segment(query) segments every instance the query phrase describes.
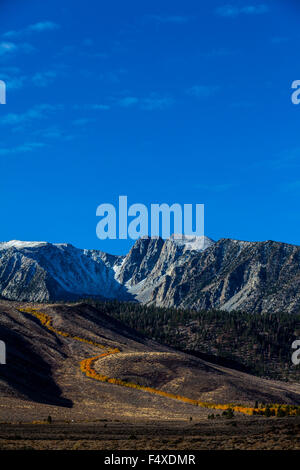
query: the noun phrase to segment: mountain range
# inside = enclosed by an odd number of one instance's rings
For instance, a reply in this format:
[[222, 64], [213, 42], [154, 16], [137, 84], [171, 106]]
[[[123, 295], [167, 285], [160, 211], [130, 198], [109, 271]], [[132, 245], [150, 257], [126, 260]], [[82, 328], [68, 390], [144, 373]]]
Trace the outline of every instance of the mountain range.
[[0, 243], [0, 297], [8, 300], [38, 302], [69, 301], [87, 297], [138, 301], [144, 304], [154, 304], [158, 306], [200, 310], [205, 309], [241, 310], [247, 312], [275, 312], [300, 313], [300, 247], [275, 241], [251, 242], [228, 239], [221, 239], [216, 242], [206, 237], [180, 236], [174, 235], [166, 241], [160, 238], [142, 238], [137, 241], [126, 256], [111, 255], [98, 250], [79, 249], [69, 244], [54, 244], [46, 242], [29, 242], [13, 241]]

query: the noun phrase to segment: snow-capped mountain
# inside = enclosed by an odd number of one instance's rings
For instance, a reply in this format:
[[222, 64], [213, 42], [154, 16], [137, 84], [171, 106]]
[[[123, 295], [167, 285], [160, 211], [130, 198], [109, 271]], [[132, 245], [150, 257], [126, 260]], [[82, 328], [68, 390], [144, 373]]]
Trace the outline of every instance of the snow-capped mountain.
[[82, 296], [93, 296], [109, 298], [126, 297], [124, 289], [114, 278], [114, 274], [111, 268], [113, 264], [118, 262], [118, 258], [95, 250], [84, 250], [78, 249], [68, 244], [53, 244], [45, 242], [31, 242], [12, 241], [0, 243], [0, 294], [3, 298], [33, 301], [44, 301], [64, 299], [75, 299]]
[[69, 300], [87, 296], [94, 297], [129, 299], [145, 298], [145, 279], [149, 277], [150, 291], [148, 284], [146, 291], [152, 292], [151, 287], [157, 284], [162, 276], [187, 257], [183, 254], [193, 250], [201, 251], [213, 243], [210, 239], [202, 237], [198, 239], [194, 237], [187, 237], [181, 240], [173, 237], [166, 241], [158, 237], [150, 238], [144, 237], [138, 240], [126, 256], [113, 256], [97, 250], [78, 249], [69, 244], [53, 244], [46, 242], [36, 242], [15, 240], [0, 243], [0, 294], [3, 298], [33, 301], [46, 301], [64, 299]]
[[26, 242], [14, 241], [0, 243], [0, 296], [12, 300], [44, 302], [44, 301], [71, 300], [86, 297], [93, 297], [111, 299], [130, 300], [167, 307], [202, 309], [244, 310], [250, 312], [271, 312], [282, 311], [292, 313], [300, 313], [300, 247], [272, 241], [262, 242], [249, 242], [227, 239], [222, 239], [215, 243], [209, 238], [182, 237], [173, 236], [166, 241], [159, 238], [143, 238], [137, 241], [126, 256], [113, 256], [97, 250], [78, 249], [68, 244], [53, 244], [45, 242]]
[[185, 250], [188, 250], [203, 251], [215, 243], [213, 240], [205, 236], [184, 235], [178, 234], [173, 234], [170, 238], [170, 240], [180, 246], [183, 246]]

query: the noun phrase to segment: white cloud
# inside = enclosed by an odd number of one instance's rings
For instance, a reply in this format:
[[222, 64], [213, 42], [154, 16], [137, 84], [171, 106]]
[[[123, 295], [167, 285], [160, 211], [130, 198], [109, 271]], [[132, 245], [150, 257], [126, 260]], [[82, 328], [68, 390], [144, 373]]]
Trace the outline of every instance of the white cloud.
[[200, 184], [202, 183], [195, 185], [195, 188], [201, 190], [206, 191], [219, 192], [223, 192], [231, 189], [235, 187], [236, 185], [231, 183], [227, 183], [215, 184], [216, 183], [208, 184]]
[[18, 50], [27, 54], [34, 52], [36, 49], [35, 47], [28, 43], [22, 43], [17, 45]]
[[90, 47], [94, 45], [94, 41], [91, 38], [87, 38], [82, 41], [82, 45], [86, 47]]
[[55, 125], [51, 125], [51, 126], [44, 128], [38, 128], [33, 130], [32, 135], [36, 138], [49, 140], [51, 141], [56, 139], [67, 141], [68, 141], [72, 140], [74, 136], [66, 131], [66, 130], [59, 127]]
[[93, 104], [95, 105], [90, 105], [90, 109], [93, 110], [109, 110], [110, 108], [110, 106], [105, 104]]
[[121, 107], [125, 107], [126, 108], [131, 107], [138, 104], [139, 100], [137, 97], [129, 96], [128, 96], [119, 100], [118, 103]]
[[16, 67], [0, 67], [0, 79], [4, 80], [6, 84], [8, 89], [14, 90], [23, 88], [23, 86], [28, 85], [33, 85], [39, 87], [45, 87], [52, 83], [57, 77], [61, 72], [54, 70], [43, 72], [37, 72], [32, 76], [22, 75], [20, 69]]
[[60, 27], [58, 24], [51, 21], [41, 21], [43, 22], [38, 22], [34, 24], [28, 26], [27, 30], [31, 31], [36, 32], [50, 31], [58, 29]]
[[104, 104], [86, 104], [84, 105], [75, 105], [72, 107], [76, 110], [93, 110], [97, 111], [98, 110], [104, 110], [102, 111], [108, 110], [111, 108], [110, 105]]
[[24, 76], [20, 76], [18, 77], [10, 78], [7, 80], [6, 81], [7, 89], [10, 90], [18, 90], [22, 89], [26, 80], [26, 77]]
[[290, 38], [288, 37], [282, 37], [279, 36], [271, 38], [271, 43], [276, 45], [278, 44], [282, 44], [286, 43], [290, 41]]
[[42, 21], [30, 25], [20, 30], [12, 30], [5, 32], [2, 36], [5, 38], [17, 38], [24, 35], [32, 33], [38, 33], [46, 31], [51, 31], [56, 30], [61, 26], [51, 21]]
[[266, 4], [254, 5], [250, 5], [242, 7], [239, 7], [229, 4], [220, 7], [216, 9], [216, 13], [221, 16], [226, 17], [233, 18], [237, 17], [241, 15], [258, 15], [266, 13], [270, 11], [270, 9]]
[[34, 51], [35, 49], [31, 44], [25, 43], [17, 44], [13, 42], [9, 42], [4, 41], [0, 42], [0, 57], [7, 57], [15, 53], [19, 52], [30, 53]]
[[0, 45], [0, 56], [11, 53], [11, 52], [15, 52], [18, 48], [16, 44], [11, 42], [1, 42]]
[[149, 111], [156, 110], [160, 110], [168, 108], [174, 102], [172, 98], [168, 97], [162, 97], [157, 95], [153, 93], [148, 97], [144, 97], [140, 98], [132, 96], [128, 96], [118, 100], [116, 104], [122, 107], [127, 108], [137, 106], [141, 109]]
[[219, 86], [201, 85], [196, 85], [186, 90], [186, 93], [191, 96], [193, 96], [197, 98], [208, 98], [215, 95], [220, 89], [220, 87]]
[[24, 153], [32, 151], [36, 149], [45, 147], [45, 144], [41, 142], [28, 142], [30, 143], [25, 143], [14, 147], [0, 148], [0, 156], [10, 155], [20, 153]]
[[33, 120], [37, 120], [45, 118], [49, 114], [58, 110], [62, 109], [61, 105], [56, 105], [43, 104], [32, 107], [23, 113], [11, 113], [7, 114], [0, 119], [0, 124], [11, 125], [20, 125], [24, 124]]
[[81, 118], [74, 120], [72, 123], [73, 125], [81, 127], [86, 126], [88, 124], [89, 124], [94, 121], [94, 119], [88, 118]]
[[148, 19], [156, 22], [157, 23], [163, 23], [184, 24], [188, 23], [190, 18], [186, 16], [178, 15], [164, 15], [166, 16], [160, 15], [148, 15], [147, 17]]
[[21, 89], [23, 86], [26, 79], [26, 77], [21, 75], [20, 73], [20, 69], [17, 67], [1, 67], [0, 70], [0, 79], [5, 81], [7, 89], [13, 90], [14, 89]]
[[45, 87], [52, 83], [53, 81], [57, 76], [57, 72], [55, 71], [48, 71], [44, 72], [38, 72], [32, 76], [32, 81], [35, 86], [41, 87]]
[[162, 110], [167, 108], [173, 104], [173, 99], [168, 97], [163, 97], [161, 98], [153, 96], [154, 97], [145, 98], [141, 100], [141, 108], [145, 110], [149, 110], [149, 111], [158, 109]]
[[224, 48], [220, 47], [222, 48], [218, 48], [212, 49], [206, 52], [202, 52], [201, 55], [202, 57], [209, 58], [216, 58], [229, 57], [238, 54], [238, 51], [236, 50]]
[[299, 191], [300, 189], [300, 180], [296, 180], [294, 181], [293, 181], [281, 184], [281, 189], [287, 192], [291, 191], [291, 192], [295, 191]]

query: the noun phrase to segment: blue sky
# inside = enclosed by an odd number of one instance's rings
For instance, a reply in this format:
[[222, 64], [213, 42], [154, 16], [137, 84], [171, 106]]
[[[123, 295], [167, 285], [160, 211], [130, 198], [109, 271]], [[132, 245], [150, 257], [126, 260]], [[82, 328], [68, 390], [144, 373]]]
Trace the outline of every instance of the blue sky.
[[75, 1], [1, 0], [0, 57], [0, 78], [7, 83], [7, 105], [0, 105], [1, 240], [17, 239], [68, 242], [80, 247], [100, 249], [114, 253], [126, 253], [133, 241], [99, 241], [96, 236], [96, 207], [103, 202], [117, 204], [118, 195], [127, 195], [129, 203], [182, 203], [205, 203], [206, 235], [216, 239], [226, 237], [249, 240], [277, 240], [300, 245], [300, 107], [291, 103], [291, 83], [300, 78], [299, 42], [300, 11], [296, 1], [210, 1], [188, 0], [116, 1], [104, 2], [97, 0]]

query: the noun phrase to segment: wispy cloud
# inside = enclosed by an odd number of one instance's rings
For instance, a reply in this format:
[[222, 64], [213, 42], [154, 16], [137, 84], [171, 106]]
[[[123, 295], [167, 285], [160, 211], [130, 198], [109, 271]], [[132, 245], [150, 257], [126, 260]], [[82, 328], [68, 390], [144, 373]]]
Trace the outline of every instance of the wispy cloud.
[[38, 87], [46, 87], [52, 83], [58, 76], [65, 75], [61, 70], [52, 70], [34, 73], [32, 76], [28, 75], [23, 75], [20, 69], [16, 67], [0, 67], [0, 79], [5, 80], [8, 89], [13, 90], [17, 90], [21, 89], [26, 86], [32, 85]]
[[[151, 111], [158, 110], [163, 110], [169, 107], [173, 104], [174, 100], [172, 98], [164, 96], [159, 96], [153, 93], [147, 97], [139, 97], [131, 95], [124, 96], [120, 98], [111, 98], [111, 104], [94, 104], [74, 105], [73, 108], [75, 110], [86, 111], [107, 111], [113, 108], [121, 108], [128, 109], [135, 108], [139, 110]], [[80, 117], [72, 122], [73, 125], [80, 126], [84, 126], [90, 123], [95, 121], [95, 114], [93, 114], [92, 117]]]
[[13, 90], [16, 89], [21, 89], [23, 86], [26, 77], [21, 75], [20, 73], [20, 69], [17, 67], [1, 67], [0, 70], [0, 79], [5, 81], [7, 89]]
[[223, 192], [231, 189], [235, 187], [236, 185], [232, 183], [228, 183], [216, 184], [212, 183], [214, 184], [197, 184], [195, 188], [201, 190], [206, 191], [219, 192]]
[[204, 98], [208, 98], [213, 96], [220, 91], [220, 86], [208, 85], [196, 85], [186, 90], [186, 93], [190, 96], [192, 96], [200, 99]]
[[190, 18], [191, 17], [179, 15], [149, 15], [145, 18], [152, 21], [153, 21], [158, 24], [170, 23], [173, 24], [185, 24], [189, 22]]
[[225, 48], [216, 48], [209, 51], [201, 53], [201, 56], [204, 57], [209, 58], [228, 57], [238, 54], [236, 50], [232, 50]]
[[253, 102], [244, 100], [240, 100], [242, 101], [236, 101], [231, 103], [231, 107], [235, 109], [249, 109], [254, 107], [256, 105]]
[[83, 127], [95, 121], [91, 118], [79, 118], [77, 119], [72, 121], [72, 124], [79, 127]]
[[94, 41], [91, 39], [87, 39], [76, 44], [63, 46], [62, 49], [55, 56], [59, 58], [67, 56], [72, 55], [87, 57], [93, 59], [101, 59], [105, 60], [109, 57], [109, 53], [102, 51], [94, 51]]
[[29, 109], [23, 113], [11, 113], [7, 114], [0, 119], [0, 124], [9, 125], [21, 125], [30, 122], [34, 120], [38, 120], [42, 119], [46, 117], [51, 113], [56, 111], [62, 109], [62, 106], [60, 105], [41, 104], [33, 107]]
[[12, 30], [5, 32], [2, 36], [5, 38], [17, 38], [27, 34], [36, 33], [40, 33], [46, 31], [51, 31], [59, 29], [60, 25], [51, 21], [41, 21], [36, 23], [35, 23], [28, 26], [20, 30]]
[[173, 104], [174, 100], [172, 98], [168, 97], [161, 97], [163, 98], [155, 97], [150, 97], [148, 98], [144, 98], [141, 102], [141, 108], [145, 110], [151, 111], [152, 110], [161, 110], [165, 109], [169, 107]]
[[130, 107], [137, 105], [139, 103], [139, 99], [136, 97], [132, 96], [128, 96], [123, 98], [122, 97], [119, 101], [118, 99], [118, 104], [119, 106], [127, 108]]
[[94, 45], [94, 43], [93, 39], [89, 38], [85, 38], [82, 42], [82, 45], [86, 47], [90, 47]]
[[117, 100], [116, 104], [121, 107], [125, 108], [138, 107], [143, 110], [149, 111], [156, 110], [161, 110], [165, 109], [169, 107], [173, 104], [174, 100], [170, 97], [162, 97], [157, 95], [153, 93], [149, 97], [145, 97], [141, 98], [134, 96], [126, 96], [118, 100]]
[[279, 36], [271, 38], [270, 42], [275, 45], [282, 44], [286, 43], [290, 41], [290, 38], [288, 37], [282, 37]]
[[106, 104], [92, 104], [94, 105], [90, 105], [90, 109], [93, 110], [109, 110], [110, 108], [110, 106]]
[[31, 44], [25, 43], [17, 44], [13, 42], [2, 41], [1, 43], [0, 41], [0, 57], [6, 57], [18, 52], [30, 53], [34, 51], [35, 49]]
[[254, 5], [250, 5], [241, 7], [239, 7], [229, 4], [228, 4], [215, 9], [216, 13], [220, 16], [231, 18], [235, 18], [241, 15], [258, 15], [268, 13], [270, 10], [269, 6], [265, 4]]
[[293, 181], [285, 183], [282, 184], [281, 187], [283, 191], [288, 192], [299, 191], [300, 189], [300, 180], [297, 180]]
[[57, 29], [60, 27], [57, 23], [50, 21], [42, 21], [28, 26], [27, 30], [35, 32], [37, 32], [52, 31]]
[[97, 111], [106, 111], [110, 109], [111, 107], [110, 105], [104, 104], [99, 104], [95, 103], [97, 104], [90, 104], [78, 105], [74, 105], [73, 109], [78, 110]]
[[54, 81], [58, 74], [56, 71], [52, 70], [48, 71], [35, 73], [32, 78], [32, 82], [35, 86], [42, 87], [46, 87]]
[[26, 76], [20, 76], [16, 77], [11, 77], [7, 79], [4, 77], [7, 88], [7, 90], [19, 90], [23, 88], [26, 81]]
[[20, 73], [20, 68], [16, 66], [2, 66], [0, 69], [0, 74], [15, 74], [13, 75]]
[[0, 56], [2, 56], [6, 54], [9, 54], [13, 52], [16, 52], [17, 48], [17, 45], [11, 42], [1, 42], [0, 45]]
[[287, 149], [281, 152], [277, 155], [272, 158], [266, 159], [262, 159], [258, 161], [252, 163], [248, 168], [266, 168], [270, 171], [277, 171], [281, 172], [285, 170], [290, 170], [288, 172], [299, 173], [300, 165], [300, 148], [296, 148], [292, 149]]
[[35, 128], [31, 135], [39, 139], [50, 141], [57, 139], [66, 141], [71, 141], [74, 137], [74, 136], [65, 130], [55, 125], [54, 125], [43, 128]]
[[22, 153], [30, 152], [36, 149], [45, 147], [45, 144], [41, 142], [28, 142], [30, 143], [25, 143], [17, 146], [4, 148], [4, 147], [0, 148], [0, 156], [11, 155], [15, 154]]

